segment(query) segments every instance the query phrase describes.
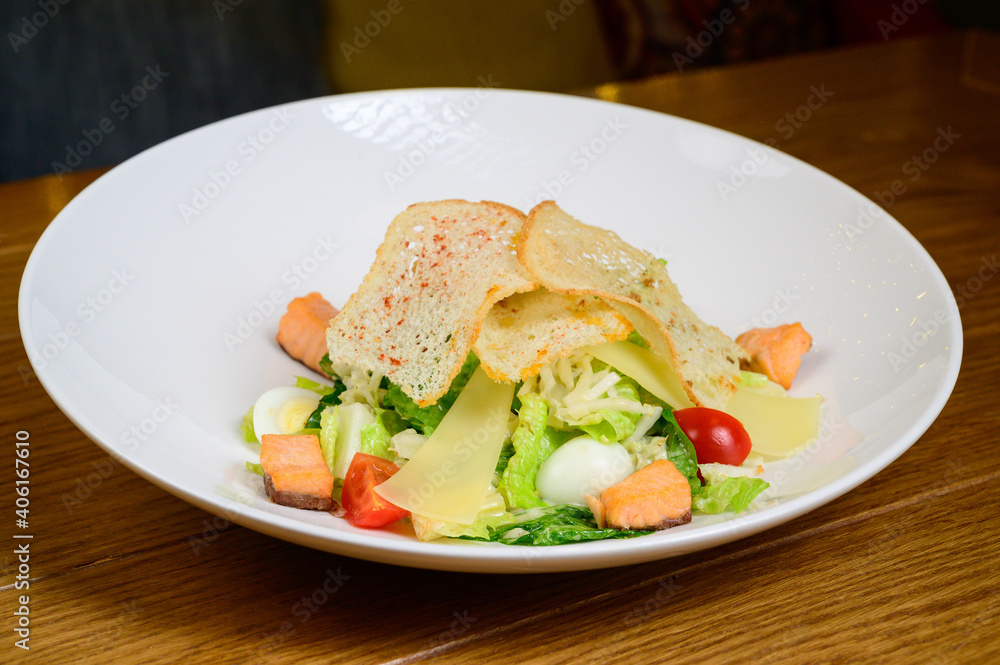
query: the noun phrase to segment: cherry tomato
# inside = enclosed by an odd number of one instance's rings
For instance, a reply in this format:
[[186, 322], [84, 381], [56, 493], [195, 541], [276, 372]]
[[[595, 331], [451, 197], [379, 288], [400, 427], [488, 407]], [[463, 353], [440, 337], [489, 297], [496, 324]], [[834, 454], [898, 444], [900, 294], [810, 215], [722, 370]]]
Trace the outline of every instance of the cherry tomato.
[[675, 418], [694, 446], [699, 464], [712, 463], [739, 465], [745, 461], [751, 450], [751, 439], [740, 421], [725, 412], [705, 407], [694, 407], [674, 411]]
[[343, 485], [342, 502], [347, 521], [355, 526], [370, 528], [379, 528], [392, 523], [407, 515], [407, 511], [386, 501], [374, 491], [375, 487], [383, 482], [398, 471], [399, 467], [391, 462], [376, 456], [356, 452], [349, 466]]

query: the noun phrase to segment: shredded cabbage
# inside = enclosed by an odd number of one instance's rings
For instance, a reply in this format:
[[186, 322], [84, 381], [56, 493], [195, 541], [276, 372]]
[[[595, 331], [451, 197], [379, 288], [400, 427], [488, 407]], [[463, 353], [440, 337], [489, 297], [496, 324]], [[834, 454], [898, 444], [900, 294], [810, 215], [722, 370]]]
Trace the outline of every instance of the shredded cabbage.
[[525, 380], [517, 394], [521, 399], [535, 393], [549, 404], [548, 425], [559, 430], [580, 429], [603, 443], [612, 443], [633, 436], [640, 420], [644, 419], [644, 430], [648, 430], [662, 411], [662, 407], [641, 402], [637, 385], [632, 379], [622, 376], [606, 365], [595, 360], [591, 354], [579, 353], [567, 358], [559, 359], [550, 366], [542, 368], [538, 375]]
[[363, 403], [373, 408], [381, 407], [385, 390], [380, 389], [383, 377], [380, 373], [375, 373], [342, 363], [335, 363], [330, 366], [346, 388], [339, 396], [341, 404]]

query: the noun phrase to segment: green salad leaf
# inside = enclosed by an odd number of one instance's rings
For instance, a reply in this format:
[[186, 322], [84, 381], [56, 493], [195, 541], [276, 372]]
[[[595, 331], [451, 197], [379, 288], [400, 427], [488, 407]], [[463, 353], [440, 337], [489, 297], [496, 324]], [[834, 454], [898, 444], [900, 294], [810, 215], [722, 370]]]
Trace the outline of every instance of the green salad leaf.
[[252, 405], [245, 414], [242, 420], [242, 424], [241, 428], [246, 442], [251, 443], [257, 443], [257, 438], [254, 430], [253, 421], [253, 412], [254, 408]]
[[683, 475], [688, 479], [693, 492], [701, 487], [702, 483], [698, 475], [697, 455], [693, 445], [690, 440], [678, 424], [672, 411], [667, 407], [649, 432], [654, 436], [665, 437], [664, 445], [666, 456]]
[[335, 465], [335, 452], [337, 439], [339, 420], [339, 407], [335, 405], [324, 409], [320, 417], [320, 431], [319, 436], [321, 452], [326, 463], [332, 473]]
[[[501, 475], [498, 490], [505, 500], [509, 508], [531, 508], [547, 505], [538, 496], [535, 487], [535, 480], [538, 469], [559, 443], [553, 430], [546, 427], [548, 416], [548, 405], [541, 396], [533, 393], [524, 396], [521, 402], [518, 424], [513, 434], [512, 442], [514, 451]], [[547, 428], [550, 433], [546, 437]]]
[[375, 408], [375, 423], [361, 427], [361, 452], [367, 454], [374, 455], [391, 461], [394, 457], [389, 451], [391, 437], [407, 428], [407, 424], [395, 411]]
[[767, 482], [759, 478], [737, 477], [731, 477], [718, 484], [704, 485], [697, 489], [692, 491], [692, 509], [708, 514], [714, 514], [728, 511], [741, 512], [763, 491], [770, 486]]
[[329, 377], [334, 377], [336, 374], [333, 368], [331, 359], [327, 352], [319, 362], [319, 367], [321, 371]]
[[626, 341], [641, 347], [648, 350], [650, 348], [649, 344], [636, 330], [632, 330], [627, 336]]
[[305, 425], [306, 429], [317, 429], [321, 427], [321, 415], [328, 406], [335, 406], [340, 404], [340, 395], [344, 392], [345, 388], [344, 384], [337, 379], [333, 379], [333, 386], [326, 386], [298, 376], [297, 381], [297, 386], [320, 392], [317, 388], [309, 385], [303, 385], [302, 381], [312, 383], [321, 388], [328, 388], [328, 390], [320, 393], [321, 397], [316, 409], [311, 413]]
[[383, 400], [384, 405], [393, 409], [408, 425], [426, 436], [430, 436], [440, 423], [444, 416], [451, 407], [479, 364], [479, 360], [471, 352], [453, 381], [448, 391], [434, 404], [427, 407], [420, 407], [395, 384], [388, 382], [387, 391]]
[[590, 510], [583, 506], [566, 504], [532, 509], [515, 515], [516, 521], [490, 530], [489, 541], [513, 545], [523, 545], [546, 546], [615, 538], [628, 538], [653, 533], [649, 531], [623, 531], [615, 529], [599, 529]]

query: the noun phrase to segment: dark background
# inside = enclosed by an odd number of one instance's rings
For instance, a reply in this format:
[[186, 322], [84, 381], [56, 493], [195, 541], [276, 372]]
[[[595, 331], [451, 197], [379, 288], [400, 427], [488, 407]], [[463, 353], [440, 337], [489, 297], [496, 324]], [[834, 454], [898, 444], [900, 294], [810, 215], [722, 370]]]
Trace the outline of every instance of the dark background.
[[[503, 87], [559, 91], [579, 86], [746, 61], [972, 26], [1000, 30], [999, 4], [964, 0], [625, 0], [520, 0], [510, 3], [477, 3], [471, 0], [377, 0], [366, 4], [346, 0], [17, 0], [0, 4], [0, 181], [114, 164], [169, 137], [226, 117], [294, 100], [373, 87], [477, 86], [476, 73], [500, 71]], [[384, 18], [393, 1], [399, 11], [355, 58], [343, 51], [372, 10]], [[716, 35], [705, 33], [722, 18], [736, 18]], [[701, 34], [703, 46], [687, 51]], [[677, 56], [695, 53], [689, 61]]]

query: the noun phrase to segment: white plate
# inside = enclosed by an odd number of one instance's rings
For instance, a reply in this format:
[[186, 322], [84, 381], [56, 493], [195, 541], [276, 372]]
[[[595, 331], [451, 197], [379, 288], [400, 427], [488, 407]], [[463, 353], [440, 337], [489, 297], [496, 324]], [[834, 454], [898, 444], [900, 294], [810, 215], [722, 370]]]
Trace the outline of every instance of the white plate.
[[[891, 463], [923, 433], [944, 406], [959, 370], [963, 337], [956, 303], [942, 274], [924, 249], [898, 223], [854, 190], [792, 157], [723, 131], [646, 110], [572, 97], [481, 88], [364, 93], [312, 100], [232, 118], [167, 141], [110, 171], [70, 202], [41, 237], [27, 264], [19, 295], [21, 334], [37, 375], [54, 400], [81, 430], [138, 474], [201, 508], [275, 537], [350, 556], [417, 567], [482, 572], [554, 571], [622, 565], [686, 553], [745, 537], [796, 517], [852, 489]], [[585, 222], [616, 230], [628, 240], [666, 259], [683, 295], [701, 317], [733, 335], [751, 326], [801, 321], [814, 339], [793, 392], [828, 397], [827, 424], [818, 444], [769, 473], [777, 497], [766, 508], [736, 517], [699, 517], [690, 525], [635, 539], [539, 548], [460, 542], [421, 543], [403, 533], [358, 530], [329, 515], [269, 504], [258, 478], [243, 469], [255, 452], [239, 436], [240, 417], [261, 392], [307, 372], [283, 353], [273, 340], [280, 315], [290, 298], [315, 290], [341, 305], [366, 273], [388, 221], [412, 202], [445, 198], [497, 200], [524, 209], [548, 197]]]

